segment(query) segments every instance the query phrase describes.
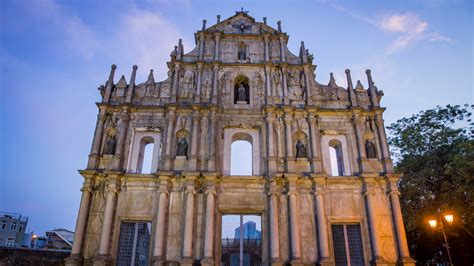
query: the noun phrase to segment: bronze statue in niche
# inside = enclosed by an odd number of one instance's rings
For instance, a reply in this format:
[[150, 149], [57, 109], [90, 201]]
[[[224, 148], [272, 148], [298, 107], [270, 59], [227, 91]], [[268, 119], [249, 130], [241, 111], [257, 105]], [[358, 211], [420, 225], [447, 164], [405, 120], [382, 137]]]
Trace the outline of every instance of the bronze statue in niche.
[[179, 156], [187, 156], [188, 150], [188, 143], [185, 137], [183, 137], [178, 141], [177, 151], [176, 155]]
[[367, 154], [367, 158], [371, 159], [376, 158], [376, 148], [372, 141], [368, 140], [367, 140], [365, 144], [366, 154]]
[[116, 145], [116, 136], [114, 135], [109, 135], [107, 139], [106, 145], [104, 150], [104, 154], [107, 155], [115, 155]]
[[296, 158], [307, 158], [307, 151], [306, 147], [303, 142], [300, 141], [302, 140], [298, 140], [296, 146]]
[[239, 76], [235, 79], [234, 92], [234, 104], [249, 104], [250, 95], [249, 84], [249, 80], [247, 77], [243, 76]]
[[246, 60], [247, 58], [246, 47], [245, 43], [241, 42], [239, 45], [238, 54], [238, 60]]

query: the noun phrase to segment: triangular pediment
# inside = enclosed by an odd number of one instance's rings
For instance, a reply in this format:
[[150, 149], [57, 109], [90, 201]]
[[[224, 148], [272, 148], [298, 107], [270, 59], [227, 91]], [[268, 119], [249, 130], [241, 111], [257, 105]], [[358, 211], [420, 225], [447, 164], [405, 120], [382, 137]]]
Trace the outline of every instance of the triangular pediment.
[[265, 32], [273, 33], [277, 31], [277, 30], [265, 24], [260, 22], [256, 22], [256, 21], [252, 16], [248, 15], [248, 12], [236, 12], [236, 14], [206, 29], [206, 31], [215, 32], [223, 32], [229, 34], [259, 34]]

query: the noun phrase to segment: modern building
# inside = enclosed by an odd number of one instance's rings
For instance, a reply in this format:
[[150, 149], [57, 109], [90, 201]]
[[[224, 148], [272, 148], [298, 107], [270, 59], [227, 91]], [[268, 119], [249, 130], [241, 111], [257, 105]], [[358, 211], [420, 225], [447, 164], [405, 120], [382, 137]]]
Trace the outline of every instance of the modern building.
[[74, 239], [74, 232], [65, 229], [59, 228], [60, 229], [55, 229], [48, 231], [46, 231], [46, 239], [45, 248], [48, 249], [52, 249], [67, 250], [72, 248], [72, 244]]
[[[195, 35], [196, 47], [186, 54], [181, 39], [172, 51], [167, 65], [168, 79], [156, 83], [152, 70], [145, 82], [136, 81], [137, 66], [133, 66], [129, 82], [123, 75], [116, 83], [114, 64], [105, 84], [98, 87], [103, 99], [97, 104], [99, 112], [87, 168], [80, 171], [84, 181], [73, 246], [67, 265], [85, 265], [132, 264], [138, 260], [143, 264], [164, 265], [221, 265], [223, 250], [221, 238], [222, 216], [230, 214], [261, 216], [261, 244], [256, 252], [260, 259], [252, 265], [314, 264], [327, 265], [341, 264], [362, 265], [415, 265], [409, 254], [398, 196], [397, 182], [400, 176], [394, 173], [385, 131], [381, 101], [383, 94], [375, 85], [370, 70], [366, 70], [367, 82], [365, 86], [359, 81], [353, 86], [350, 70], [346, 70], [348, 88], [340, 87], [331, 73], [327, 86], [316, 81], [316, 63], [302, 41], [296, 55], [287, 48], [289, 37], [280, 21], [275, 28], [268, 24], [265, 17], [261, 23], [244, 11], [239, 11], [225, 21], [218, 16], [215, 24], [209, 27], [205, 20]], [[231, 171], [232, 144], [237, 141], [247, 141], [252, 149], [244, 156], [252, 157], [251, 176], [233, 175]], [[144, 160], [152, 162], [149, 169], [145, 169]]]
[[28, 217], [16, 213], [0, 212], [0, 246], [7, 247], [21, 247], [26, 229], [28, 221]]
[[[243, 231], [243, 238], [246, 239], [255, 239], [260, 240], [261, 238], [261, 231], [257, 230], [256, 225], [256, 223], [252, 221], [248, 221], [242, 225]], [[240, 237], [240, 232], [241, 227], [240, 226], [236, 228], [235, 229], [234, 239], [239, 239]]]

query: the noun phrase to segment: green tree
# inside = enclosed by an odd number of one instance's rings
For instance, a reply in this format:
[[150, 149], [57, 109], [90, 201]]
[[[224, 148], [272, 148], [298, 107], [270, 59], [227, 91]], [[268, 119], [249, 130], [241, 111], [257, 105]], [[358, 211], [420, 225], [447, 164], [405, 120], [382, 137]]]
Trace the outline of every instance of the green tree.
[[412, 255], [418, 262], [423, 263], [439, 257], [446, 258], [441, 232], [430, 229], [427, 222], [428, 217], [434, 217], [439, 209], [443, 212], [449, 210], [455, 214], [455, 222], [446, 228], [453, 259], [454, 265], [472, 265], [474, 261], [474, 254], [471, 252], [474, 246], [474, 187], [474, 124], [471, 119], [473, 105], [456, 106], [448, 105], [443, 107], [422, 111], [410, 117], [401, 119], [387, 127], [389, 131], [389, 140], [396, 163], [395, 167], [396, 171], [404, 174], [400, 181], [401, 202], [408, 239]]

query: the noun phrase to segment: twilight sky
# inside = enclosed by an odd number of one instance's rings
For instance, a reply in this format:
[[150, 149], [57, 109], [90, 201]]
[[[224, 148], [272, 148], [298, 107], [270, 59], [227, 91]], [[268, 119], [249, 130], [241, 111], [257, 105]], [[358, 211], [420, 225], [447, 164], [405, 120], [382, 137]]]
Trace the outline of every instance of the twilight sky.
[[315, 57], [317, 82], [328, 84], [329, 72], [334, 72], [337, 83], [346, 88], [344, 69], [350, 68], [354, 82], [359, 78], [367, 88], [365, 69], [371, 68], [375, 84], [386, 93], [381, 104], [387, 108], [385, 115], [387, 125], [397, 119], [437, 105], [473, 103], [473, 57], [474, 1], [417, 0], [403, 1], [254, 1], [130, 0], [110, 1], [48, 0], [42, 1], [2, 0], [0, 7], [0, 211], [16, 212], [30, 217], [28, 229], [40, 234], [47, 230], [60, 227], [73, 230], [79, 205], [82, 178], [76, 170], [85, 168], [98, 112], [94, 102], [99, 101], [98, 86], [106, 81], [112, 63], [117, 63], [116, 82], [123, 73], [129, 82], [133, 63], [139, 65], [137, 83], [144, 82], [149, 70], [153, 67], [156, 80], [162, 80], [167, 74], [166, 62], [179, 37], [183, 39], [185, 50], [190, 51], [194, 46], [194, 32], [202, 27], [202, 19], [207, 19], [209, 27], [215, 23], [217, 13], [225, 20], [242, 7], [259, 22], [266, 15], [269, 24], [276, 27], [276, 21], [281, 20], [283, 30], [290, 35], [289, 48], [298, 55], [300, 41], [305, 41], [305, 45]]

